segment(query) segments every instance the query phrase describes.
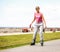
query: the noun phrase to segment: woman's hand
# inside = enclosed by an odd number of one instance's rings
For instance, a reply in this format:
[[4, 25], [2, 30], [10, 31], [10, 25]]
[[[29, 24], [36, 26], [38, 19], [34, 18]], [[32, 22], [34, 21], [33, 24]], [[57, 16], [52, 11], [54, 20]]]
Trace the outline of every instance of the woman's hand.
[[29, 26], [31, 29], [32, 24], [30, 24]]
[[45, 30], [47, 28], [46, 24], [45, 26]]

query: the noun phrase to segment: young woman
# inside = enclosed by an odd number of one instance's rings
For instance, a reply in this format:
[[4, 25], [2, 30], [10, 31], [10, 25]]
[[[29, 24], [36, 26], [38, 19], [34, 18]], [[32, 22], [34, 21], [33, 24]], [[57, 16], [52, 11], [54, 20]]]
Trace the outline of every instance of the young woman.
[[41, 39], [40, 43], [41, 41], [41, 46], [43, 46], [43, 33], [44, 23], [46, 28], [46, 23], [43, 15], [40, 11], [40, 7], [38, 6], [34, 9], [36, 9], [36, 12], [34, 14], [34, 18], [31, 24], [30, 23], [30, 28], [31, 26], [34, 21], [36, 21], [34, 29], [33, 41], [32, 41], [31, 45], [35, 45], [36, 37], [38, 31], [40, 28], [39, 34], [40, 32], [40, 41]]

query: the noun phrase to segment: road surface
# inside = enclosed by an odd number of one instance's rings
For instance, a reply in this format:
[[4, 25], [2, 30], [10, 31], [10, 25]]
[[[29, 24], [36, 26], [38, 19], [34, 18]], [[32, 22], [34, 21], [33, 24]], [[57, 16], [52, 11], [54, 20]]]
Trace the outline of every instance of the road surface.
[[[33, 32], [20, 32], [18, 33], [0, 33], [0, 36], [4, 36], [11, 35], [22, 35], [25, 34], [23, 35], [28, 34], [33, 34]], [[51, 31], [47, 31], [44, 33], [53, 33]]]
[[58, 40], [54, 40], [45, 42], [43, 47], [39, 44], [41, 43], [34, 45], [36, 46], [31, 46], [29, 45], [20, 47], [7, 49], [3, 50], [0, 50], [0, 52], [60, 52], [60, 39]]

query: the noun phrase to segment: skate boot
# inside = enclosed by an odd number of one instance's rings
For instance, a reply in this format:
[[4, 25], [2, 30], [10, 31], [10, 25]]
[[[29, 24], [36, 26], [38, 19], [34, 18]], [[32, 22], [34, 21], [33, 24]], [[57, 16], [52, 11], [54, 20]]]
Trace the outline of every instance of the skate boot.
[[41, 40], [41, 46], [43, 46], [43, 40]]
[[35, 45], [35, 40], [33, 40], [31, 44], [31, 45]]

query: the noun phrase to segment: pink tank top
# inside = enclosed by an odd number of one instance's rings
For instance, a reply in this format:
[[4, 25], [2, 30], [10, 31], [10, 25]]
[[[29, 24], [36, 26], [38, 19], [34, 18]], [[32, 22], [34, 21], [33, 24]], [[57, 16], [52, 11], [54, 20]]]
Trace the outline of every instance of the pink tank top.
[[42, 21], [42, 13], [34, 13], [34, 15], [36, 18], [36, 23], [41, 23]]

